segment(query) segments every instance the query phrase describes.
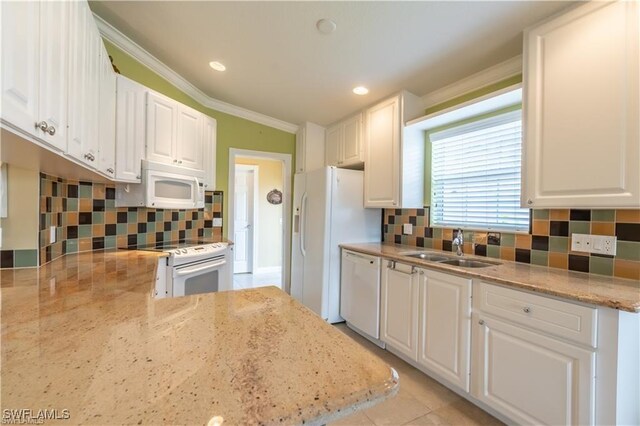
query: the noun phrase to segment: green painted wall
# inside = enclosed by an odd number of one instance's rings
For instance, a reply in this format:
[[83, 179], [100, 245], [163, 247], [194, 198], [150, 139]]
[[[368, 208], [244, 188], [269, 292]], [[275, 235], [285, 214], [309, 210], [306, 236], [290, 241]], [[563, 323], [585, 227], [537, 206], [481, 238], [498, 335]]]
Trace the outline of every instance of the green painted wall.
[[[160, 76], [106, 40], [104, 40], [105, 45], [115, 64], [123, 75], [175, 100], [191, 107], [217, 120], [216, 177], [216, 189], [225, 191], [224, 208], [224, 221], [228, 220], [228, 198], [229, 148], [234, 148], [292, 154], [292, 176], [295, 169], [295, 135], [241, 118], [214, 110], [203, 106]], [[224, 228], [224, 235], [228, 237], [226, 222]]]
[[[516, 84], [522, 83], [522, 74], [520, 74], [479, 89], [430, 107], [425, 110], [425, 116], [463, 103]], [[485, 118], [501, 113], [521, 108], [522, 106], [518, 105], [469, 119], [436, 128], [425, 132], [425, 181], [424, 206], [431, 206], [431, 146], [429, 134], [438, 131], [451, 127], [480, 119]]]

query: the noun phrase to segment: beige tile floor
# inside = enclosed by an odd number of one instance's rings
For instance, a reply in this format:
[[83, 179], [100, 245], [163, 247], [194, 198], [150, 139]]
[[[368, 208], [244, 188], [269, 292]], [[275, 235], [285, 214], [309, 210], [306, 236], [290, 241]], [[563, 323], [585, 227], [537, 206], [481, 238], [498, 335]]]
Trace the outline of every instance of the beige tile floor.
[[398, 372], [400, 379], [400, 390], [396, 396], [369, 409], [361, 411], [331, 424], [336, 426], [341, 425], [373, 425], [377, 426], [392, 425], [503, 425], [500, 421], [456, 394], [389, 352], [381, 349], [351, 330], [343, 324], [337, 324], [336, 328], [351, 337], [357, 342], [384, 360]]

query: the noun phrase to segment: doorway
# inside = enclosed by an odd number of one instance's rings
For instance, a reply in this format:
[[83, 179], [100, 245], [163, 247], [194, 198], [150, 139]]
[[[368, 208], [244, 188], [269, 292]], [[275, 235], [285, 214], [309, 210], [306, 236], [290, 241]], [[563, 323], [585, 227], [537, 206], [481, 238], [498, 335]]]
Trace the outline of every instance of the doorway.
[[289, 236], [291, 161], [291, 155], [234, 149], [230, 149], [229, 164], [229, 218], [229, 235], [234, 243], [234, 262], [233, 289], [253, 288], [269, 285], [275, 285], [288, 292], [289, 287], [288, 278], [290, 237]]
[[234, 232], [233, 236], [234, 248], [234, 272], [238, 274], [241, 273], [253, 273], [255, 262], [255, 222], [257, 202], [256, 197], [258, 192], [259, 166], [253, 165], [236, 164], [234, 196]]

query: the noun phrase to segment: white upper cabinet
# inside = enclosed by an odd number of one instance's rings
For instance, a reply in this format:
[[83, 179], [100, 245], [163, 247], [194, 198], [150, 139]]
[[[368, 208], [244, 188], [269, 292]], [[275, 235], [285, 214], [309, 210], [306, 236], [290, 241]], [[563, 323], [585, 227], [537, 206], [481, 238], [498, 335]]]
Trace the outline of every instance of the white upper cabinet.
[[1, 117], [4, 124], [29, 136], [35, 137], [51, 146], [61, 150], [66, 149], [68, 58], [68, 27], [70, 2], [39, 2], [2, 2], [2, 49], [1, 56], [2, 100]]
[[328, 128], [326, 134], [326, 157], [325, 162], [327, 166], [350, 167], [361, 165], [364, 160], [362, 140], [363, 114], [359, 113]]
[[365, 207], [378, 208], [422, 208], [424, 203], [425, 140], [423, 132], [404, 128], [404, 123], [422, 114], [424, 109], [420, 98], [407, 92], [403, 92], [398, 95], [380, 102], [366, 110], [364, 119], [365, 125], [365, 159], [364, 182]]
[[70, 79], [69, 102], [69, 131], [66, 154], [93, 168], [98, 168], [98, 154], [100, 139], [98, 135], [99, 127], [100, 64], [100, 52], [102, 48], [102, 42], [93, 18], [91, 11], [85, 2], [70, 2], [71, 7], [70, 36], [71, 59]]
[[325, 150], [325, 128], [310, 122], [305, 122], [299, 129], [296, 135], [296, 156], [295, 173], [303, 173], [322, 168], [324, 166]]
[[99, 97], [99, 158], [98, 167], [99, 171], [111, 178], [115, 178], [116, 120], [116, 76], [114, 72], [108, 55], [104, 47], [101, 46], [100, 62]]
[[204, 158], [202, 131], [202, 126], [203, 114], [187, 106], [180, 104], [178, 110], [177, 126], [176, 157], [178, 161], [178, 165], [198, 170], [204, 170]]
[[211, 191], [215, 190], [216, 178], [215, 174], [216, 172], [216, 166], [217, 128], [217, 123], [215, 119], [207, 116], [203, 116], [203, 133], [204, 155], [204, 168], [205, 174], [203, 184], [206, 191]]
[[148, 89], [144, 86], [118, 74], [117, 78], [116, 117], [116, 180], [126, 182], [141, 183], [141, 162], [144, 156], [145, 140], [145, 110], [146, 96]]
[[174, 100], [150, 90], [147, 94], [146, 129], [146, 160], [193, 169], [200, 172], [204, 172], [203, 114]]
[[522, 205], [532, 207], [638, 207], [640, 203], [640, 108], [639, 104], [640, 6], [639, 2], [589, 2], [528, 30], [525, 34], [524, 70], [525, 98], [524, 108], [525, 130], [523, 149], [523, 166]]
[[147, 108], [146, 115], [147, 119], [146, 144], [146, 159], [152, 161], [168, 164], [177, 165], [177, 154], [176, 150], [177, 128], [178, 102], [154, 92], [149, 91], [147, 94]]

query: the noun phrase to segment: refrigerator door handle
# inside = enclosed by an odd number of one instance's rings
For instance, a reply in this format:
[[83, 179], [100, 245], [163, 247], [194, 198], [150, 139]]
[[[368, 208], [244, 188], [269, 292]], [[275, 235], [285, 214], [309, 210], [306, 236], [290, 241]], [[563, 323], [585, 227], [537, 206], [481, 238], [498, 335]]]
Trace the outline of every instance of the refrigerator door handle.
[[305, 239], [306, 223], [306, 211], [307, 193], [305, 192], [302, 196], [301, 202], [300, 221], [300, 250], [303, 257], [306, 257], [306, 246], [305, 248], [306, 243]]

